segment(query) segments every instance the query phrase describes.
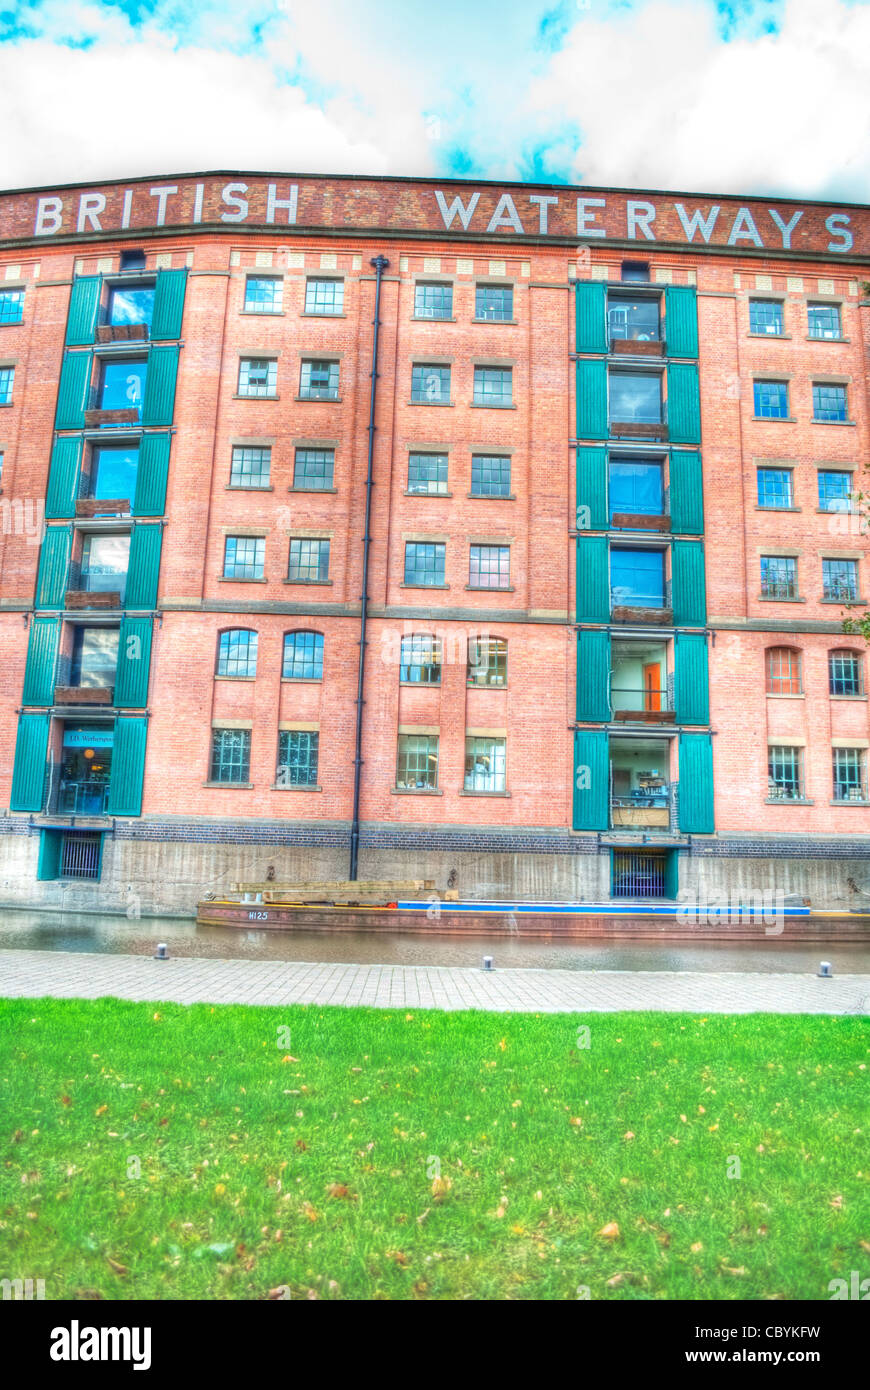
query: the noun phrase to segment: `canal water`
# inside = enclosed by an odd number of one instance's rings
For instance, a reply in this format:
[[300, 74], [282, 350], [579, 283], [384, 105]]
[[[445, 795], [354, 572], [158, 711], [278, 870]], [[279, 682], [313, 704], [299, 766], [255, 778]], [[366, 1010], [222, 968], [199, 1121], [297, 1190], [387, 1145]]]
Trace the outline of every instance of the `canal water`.
[[765, 937], [759, 928], [759, 939], [733, 944], [705, 940], [699, 927], [697, 942], [683, 943], [541, 940], [486, 935], [458, 937], [393, 933], [276, 931], [197, 926], [193, 921], [161, 918], [128, 919], [122, 916], [0, 909], [0, 948], [152, 955], [158, 942], [166, 942], [171, 956], [344, 963], [464, 966], [479, 966], [484, 955], [492, 955], [496, 968], [527, 967], [544, 969], [775, 972], [815, 973], [821, 959], [830, 960], [836, 973], [870, 973], [870, 944], [792, 944], [786, 939]]

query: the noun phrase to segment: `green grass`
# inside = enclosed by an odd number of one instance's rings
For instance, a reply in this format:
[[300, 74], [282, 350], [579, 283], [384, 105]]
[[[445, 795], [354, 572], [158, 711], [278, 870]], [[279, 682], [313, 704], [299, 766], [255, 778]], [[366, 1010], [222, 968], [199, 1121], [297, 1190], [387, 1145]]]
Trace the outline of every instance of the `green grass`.
[[[220, 1007], [44, 1000], [0, 1001], [0, 1277], [45, 1278], [47, 1298], [260, 1298], [285, 1285], [293, 1298], [576, 1299], [581, 1285], [596, 1299], [827, 1299], [830, 1279], [870, 1273], [866, 1198], [870, 1164], [866, 1141], [868, 1031], [860, 1017], [762, 1015], [697, 1017], [683, 1014], [507, 1015], [313, 1007]], [[580, 1024], [591, 1027], [590, 1047], [577, 1047]], [[735, 1155], [743, 1175], [728, 1178]], [[615, 1221], [619, 1236], [599, 1234]]]

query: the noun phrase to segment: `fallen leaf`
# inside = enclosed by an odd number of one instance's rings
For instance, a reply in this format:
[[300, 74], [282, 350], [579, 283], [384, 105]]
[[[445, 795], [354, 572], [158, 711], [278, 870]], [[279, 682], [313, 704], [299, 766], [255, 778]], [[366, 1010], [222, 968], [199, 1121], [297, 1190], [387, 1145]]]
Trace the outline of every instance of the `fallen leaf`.
[[840, 1194], [832, 1198], [829, 1204], [831, 1207], [838, 1210], [843, 1208], [844, 1200]]
[[437, 1198], [446, 1194], [452, 1186], [452, 1179], [448, 1176], [443, 1177], [439, 1176], [433, 1179], [431, 1190], [433, 1197]]
[[614, 1221], [606, 1224], [596, 1233], [599, 1237], [607, 1239], [614, 1239], [619, 1238], [620, 1234], [619, 1224]]
[[128, 1271], [127, 1267], [110, 1257], [107, 1257], [107, 1262], [114, 1272], [121, 1276], [127, 1275]]
[[96, 1116], [100, 1116], [105, 1113], [108, 1109], [108, 1105], [104, 1103], [96, 1108], [95, 1113]]
[[692, 1253], [698, 1253], [703, 1250], [703, 1246], [702, 1242], [698, 1241], [691, 1244], [690, 1249]]
[[623, 1136], [626, 1141], [633, 1140], [635, 1136], [634, 1132], [628, 1131]]
[[356, 1194], [351, 1193], [349, 1189], [345, 1184], [337, 1183], [331, 1183], [327, 1189], [327, 1195], [332, 1198], [354, 1200], [356, 1200]]

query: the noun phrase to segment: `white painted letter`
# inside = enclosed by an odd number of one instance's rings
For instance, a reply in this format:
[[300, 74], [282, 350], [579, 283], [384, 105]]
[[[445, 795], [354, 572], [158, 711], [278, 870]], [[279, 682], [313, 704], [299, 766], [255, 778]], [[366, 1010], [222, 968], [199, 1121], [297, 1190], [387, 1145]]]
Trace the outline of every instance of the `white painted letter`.
[[606, 230], [602, 227], [590, 225], [596, 216], [594, 212], [587, 211], [587, 209], [597, 207], [605, 208], [606, 200], [602, 198], [577, 198], [577, 237], [596, 236], [606, 236]]
[[195, 196], [193, 212], [193, 224], [201, 223], [202, 219], [203, 200], [204, 192], [204, 185], [200, 183], [195, 186]]
[[695, 234], [699, 229], [705, 243], [709, 244], [720, 210], [720, 205], [714, 205], [705, 219], [699, 209], [695, 211], [689, 219], [684, 207], [681, 203], [674, 203], [675, 207], [689, 242], [694, 241]]
[[802, 209], [793, 214], [788, 224], [784, 223], [782, 217], [775, 209], [769, 208], [768, 211], [771, 217], [782, 234], [782, 243], [784, 249], [791, 249], [791, 234], [803, 214]]
[[232, 183], [225, 186], [222, 193], [222, 201], [238, 210], [232, 213], [222, 213], [221, 221], [233, 223], [241, 222], [246, 219], [248, 211], [248, 204], [246, 199], [237, 195], [247, 193], [247, 184], [241, 183]]
[[530, 195], [529, 198], [530, 203], [539, 205], [539, 231], [542, 236], [548, 234], [548, 215], [549, 205], [557, 205], [559, 200], [556, 195]]
[[126, 229], [130, 226], [133, 193], [132, 189], [126, 189], [124, 195], [121, 226]]
[[850, 222], [850, 216], [845, 214], [832, 214], [826, 220], [825, 224], [827, 229], [831, 234], [841, 238], [841, 242], [831, 241], [827, 247], [828, 251], [841, 253], [848, 252], [853, 246], [853, 234], [847, 229]]
[[52, 234], [60, 230], [62, 223], [62, 201], [60, 197], [53, 196], [38, 199], [34, 235], [47, 235]]
[[468, 230], [470, 221], [479, 200], [480, 193], [476, 192], [471, 196], [467, 209], [463, 204], [461, 198], [457, 195], [448, 207], [443, 194], [440, 190], [435, 193], [436, 200], [444, 222], [445, 228], [449, 230], [455, 217], [458, 216], [464, 230]]
[[92, 229], [96, 231], [102, 230], [98, 214], [104, 210], [106, 205], [106, 197], [100, 193], [82, 194], [80, 198], [77, 226], [77, 232], [81, 233], [85, 231], [85, 222], [89, 222]]
[[290, 197], [286, 200], [277, 199], [277, 185], [269, 183], [267, 193], [267, 206], [266, 221], [272, 223], [276, 221], [276, 209], [281, 208], [286, 208], [288, 213], [287, 220], [288, 224], [295, 224], [297, 219], [298, 185], [291, 185], [290, 190]]
[[517, 233], [524, 234], [524, 229], [521, 223], [512, 198], [508, 193], [501, 196], [487, 228], [488, 233], [494, 232], [501, 227], [509, 226]]
[[656, 217], [656, 208], [651, 202], [628, 200], [627, 205], [627, 234], [629, 238], [636, 239], [639, 226], [645, 238], [650, 241], [654, 241], [655, 237], [649, 225]]
[[728, 245], [733, 246], [740, 240], [752, 240], [760, 249], [764, 246], [748, 207], [740, 207], [736, 216], [728, 240]]
[[168, 196], [177, 193], [178, 189], [177, 186], [162, 186], [150, 189], [150, 196], [158, 198], [158, 212], [156, 222], [157, 227], [165, 225], [166, 215], [166, 204]]

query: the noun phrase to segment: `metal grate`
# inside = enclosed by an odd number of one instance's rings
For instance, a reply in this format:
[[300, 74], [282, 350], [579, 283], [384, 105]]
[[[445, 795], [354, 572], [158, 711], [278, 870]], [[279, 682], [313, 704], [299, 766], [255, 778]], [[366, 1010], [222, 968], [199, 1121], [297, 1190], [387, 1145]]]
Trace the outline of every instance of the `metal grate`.
[[63, 833], [61, 853], [60, 876], [66, 878], [99, 879], [101, 834], [89, 834], [77, 832]]
[[615, 851], [613, 861], [612, 896], [616, 898], [659, 898], [665, 896], [666, 858], [664, 854]]

